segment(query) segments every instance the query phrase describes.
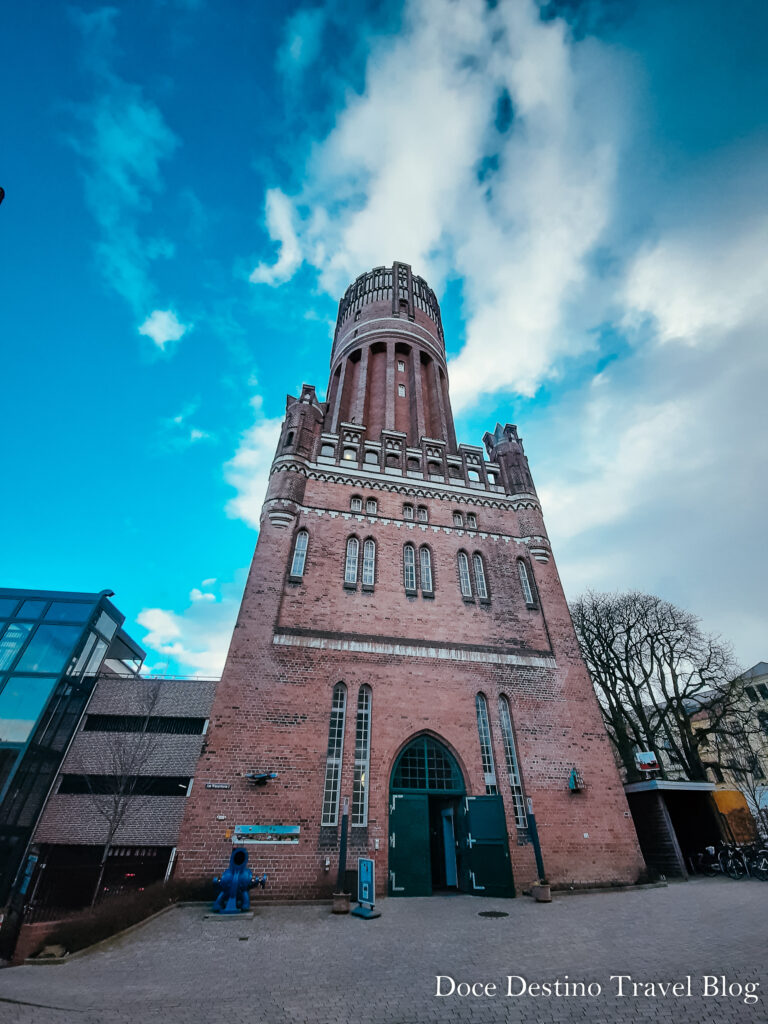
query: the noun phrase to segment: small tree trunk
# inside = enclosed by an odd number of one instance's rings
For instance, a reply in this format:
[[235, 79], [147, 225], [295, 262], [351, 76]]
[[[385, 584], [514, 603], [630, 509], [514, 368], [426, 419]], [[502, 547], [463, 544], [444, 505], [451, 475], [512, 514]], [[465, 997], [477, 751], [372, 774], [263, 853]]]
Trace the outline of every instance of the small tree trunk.
[[105, 845], [103, 853], [100, 861], [98, 875], [90, 906], [92, 907], [96, 904], [101, 888], [105, 872], [106, 864], [111, 844], [107, 843]]

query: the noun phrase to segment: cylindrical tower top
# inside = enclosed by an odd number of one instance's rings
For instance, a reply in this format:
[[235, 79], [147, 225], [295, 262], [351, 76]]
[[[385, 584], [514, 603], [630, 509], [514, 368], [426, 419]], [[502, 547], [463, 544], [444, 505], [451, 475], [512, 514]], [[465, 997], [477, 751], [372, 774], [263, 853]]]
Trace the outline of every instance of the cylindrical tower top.
[[377, 438], [383, 430], [404, 434], [408, 445], [418, 445], [424, 436], [445, 443], [450, 451], [455, 451], [456, 442], [448, 392], [446, 354], [439, 306], [435, 294], [422, 278], [413, 274], [409, 265], [395, 261], [391, 268], [379, 267], [359, 276], [347, 290], [340, 302], [332, 353], [325, 429], [336, 433], [342, 423], [364, 425], [370, 438]]

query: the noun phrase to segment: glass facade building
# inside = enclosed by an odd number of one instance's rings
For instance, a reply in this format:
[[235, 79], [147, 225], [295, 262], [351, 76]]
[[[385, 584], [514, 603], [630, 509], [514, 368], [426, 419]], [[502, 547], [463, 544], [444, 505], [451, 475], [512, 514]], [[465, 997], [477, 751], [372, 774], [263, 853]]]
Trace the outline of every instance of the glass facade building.
[[24, 855], [62, 761], [86, 707], [99, 671], [110, 670], [120, 675], [136, 675], [143, 661], [144, 651], [122, 631], [124, 617], [109, 600], [113, 592], [85, 593], [0, 589], [0, 907], [7, 904], [13, 893], [24, 898], [24, 877], [34, 866], [23, 863]]

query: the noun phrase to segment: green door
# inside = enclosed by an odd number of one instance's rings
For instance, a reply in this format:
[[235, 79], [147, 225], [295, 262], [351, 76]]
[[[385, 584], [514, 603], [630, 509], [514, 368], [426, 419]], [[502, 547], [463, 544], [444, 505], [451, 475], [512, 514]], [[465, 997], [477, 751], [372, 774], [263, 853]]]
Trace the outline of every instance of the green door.
[[389, 893], [393, 896], [430, 896], [432, 891], [431, 876], [428, 796], [424, 795], [410, 795], [394, 793], [390, 796], [389, 838]]
[[511, 897], [515, 896], [511, 867], [505, 813], [501, 795], [464, 797], [460, 802], [460, 887], [463, 891], [477, 895], [500, 897]]

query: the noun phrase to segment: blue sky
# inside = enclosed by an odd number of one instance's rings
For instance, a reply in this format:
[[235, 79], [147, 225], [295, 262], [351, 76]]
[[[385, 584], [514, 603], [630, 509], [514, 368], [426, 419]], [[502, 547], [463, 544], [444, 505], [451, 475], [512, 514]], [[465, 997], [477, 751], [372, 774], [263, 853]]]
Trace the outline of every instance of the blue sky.
[[473, 444], [498, 420], [520, 425], [568, 596], [585, 589], [647, 589], [691, 609], [733, 642], [745, 666], [766, 658], [765, 427], [768, 204], [767, 70], [763, 55], [768, 9], [760, 2], [567, 2], [436, 0], [387, 5], [335, 0], [323, 5], [198, 0], [139, 0], [119, 5], [16, 4], [5, 13], [1, 45], [0, 182], [8, 193], [0, 209], [2, 375], [5, 419], [2, 583], [10, 586], [115, 591], [115, 601], [157, 670], [219, 672], [256, 537], [255, 526], [285, 398], [307, 380], [324, 390], [336, 304], [348, 281], [373, 265], [404, 259], [429, 280], [442, 301], [459, 435]]

